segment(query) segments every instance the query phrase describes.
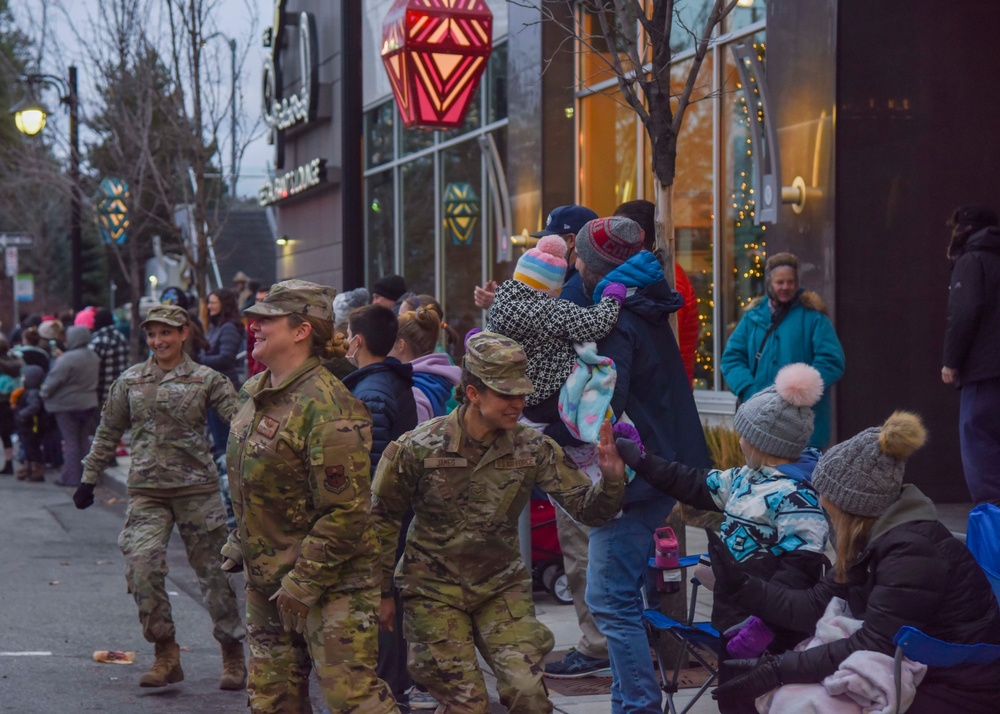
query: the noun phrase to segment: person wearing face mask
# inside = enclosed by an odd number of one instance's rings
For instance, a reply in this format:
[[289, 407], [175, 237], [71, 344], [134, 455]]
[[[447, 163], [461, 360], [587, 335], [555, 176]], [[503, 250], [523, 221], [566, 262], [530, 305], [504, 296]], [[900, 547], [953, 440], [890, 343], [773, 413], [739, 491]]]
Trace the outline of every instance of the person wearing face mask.
[[100, 474], [114, 456], [123, 432], [132, 430], [132, 457], [128, 480], [129, 501], [126, 520], [118, 542], [126, 561], [126, 581], [138, 607], [144, 637], [155, 645], [155, 662], [139, 681], [141, 687], [160, 687], [184, 680], [165, 579], [167, 573], [166, 548], [175, 524], [184, 542], [190, 564], [194, 569], [214, 625], [213, 635], [222, 647], [223, 673], [218, 687], [228, 690], [243, 690], [246, 679], [243, 644], [245, 634], [233, 588], [217, 563], [217, 555], [227, 540], [226, 519], [218, 485], [219, 477], [205, 433], [208, 409], [215, 409], [227, 422], [236, 408], [236, 394], [229, 380], [212, 369], [197, 364], [185, 353], [184, 343], [190, 334], [186, 310], [173, 304], [152, 306], [140, 327], [146, 330], [149, 359], [124, 371], [110, 389], [91, 449], [84, 460], [82, 482], [73, 497], [76, 507], [84, 510], [94, 503], [94, 490]]
[[347, 358], [355, 363], [358, 369], [344, 378], [343, 382], [353, 395], [366, 404], [372, 416], [371, 472], [373, 476], [380, 456], [387, 445], [418, 424], [413, 392], [413, 371], [411, 366], [403, 364], [396, 358], [388, 356], [396, 341], [398, 330], [398, 319], [391, 309], [378, 305], [369, 305], [352, 311], [349, 318]]
[[824, 385], [824, 394], [814, 408], [815, 428], [807, 446], [823, 449], [831, 439], [830, 390], [843, 374], [845, 363], [844, 352], [832, 323], [826, 313], [826, 304], [818, 294], [800, 288], [798, 275], [799, 260], [791, 253], [779, 253], [768, 257], [765, 266], [766, 296], [754, 300], [728, 340], [720, 362], [720, 368], [729, 388], [741, 403], [773, 383], [779, 370], [786, 365], [799, 362], [808, 364], [819, 371]]

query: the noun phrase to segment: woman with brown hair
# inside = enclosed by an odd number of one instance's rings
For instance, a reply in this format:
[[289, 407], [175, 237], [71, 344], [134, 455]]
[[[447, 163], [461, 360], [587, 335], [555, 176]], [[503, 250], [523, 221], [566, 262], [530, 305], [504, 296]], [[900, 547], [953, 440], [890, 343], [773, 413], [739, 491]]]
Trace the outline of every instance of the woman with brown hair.
[[372, 523], [370, 470], [371, 424], [367, 409], [319, 361], [334, 356], [332, 314], [333, 289], [298, 279], [275, 284], [266, 297], [245, 311], [256, 337], [252, 356], [268, 368], [247, 381], [240, 393], [240, 405], [232, 422], [227, 454], [228, 472], [237, 526], [223, 550], [223, 570], [243, 570], [247, 581], [247, 625], [250, 659], [248, 692], [252, 712], [307, 711], [309, 670], [314, 668], [330, 711], [396, 712], [390, 689], [375, 674], [379, 609], [378, 542]]
[[[897, 411], [880, 427], [870, 428], [829, 450], [816, 466], [812, 481], [830, 518], [837, 557], [834, 571], [809, 590], [791, 590], [744, 573], [716, 534], [709, 533], [712, 566], [716, 576], [716, 590], [761, 618], [776, 618], [801, 631], [814, 626], [833, 597], [845, 599], [853, 616], [863, 621], [859, 629], [848, 637], [807, 649], [729, 663], [740, 668], [749, 665], [753, 668], [719, 687], [713, 695], [722, 701], [732, 697], [760, 696], [784, 684], [821, 682], [857, 651], [885, 654], [890, 667], [894, 651], [893, 636], [906, 624], [944, 641], [963, 644], [1000, 643], [1000, 610], [987, 578], [966, 547], [938, 521], [935, 506], [915, 485], [902, 483], [906, 458], [923, 444], [927, 435], [917, 415]], [[908, 711], [915, 714], [962, 711], [974, 714], [996, 712], [996, 684], [1000, 679], [1000, 662], [949, 668], [929, 667]]]

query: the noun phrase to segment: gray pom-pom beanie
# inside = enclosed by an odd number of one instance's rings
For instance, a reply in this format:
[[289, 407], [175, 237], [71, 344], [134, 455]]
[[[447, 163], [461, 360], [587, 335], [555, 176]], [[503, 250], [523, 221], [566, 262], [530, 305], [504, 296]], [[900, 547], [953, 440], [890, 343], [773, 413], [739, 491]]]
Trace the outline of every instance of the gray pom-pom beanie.
[[739, 434], [748, 442], [765, 454], [786, 459], [798, 459], [812, 435], [814, 426], [813, 406], [819, 401], [823, 392], [823, 380], [816, 369], [804, 363], [795, 363], [784, 367], [779, 371], [773, 385], [757, 393], [740, 406], [734, 418], [734, 425]]
[[813, 474], [812, 483], [819, 493], [841, 510], [858, 516], [871, 517], [879, 516], [898, 498], [902, 484], [906, 460], [911, 453], [922, 446], [926, 439], [926, 432], [918, 416], [912, 413], [897, 411], [880, 427], [872, 427], [833, 447], [820, 459]]

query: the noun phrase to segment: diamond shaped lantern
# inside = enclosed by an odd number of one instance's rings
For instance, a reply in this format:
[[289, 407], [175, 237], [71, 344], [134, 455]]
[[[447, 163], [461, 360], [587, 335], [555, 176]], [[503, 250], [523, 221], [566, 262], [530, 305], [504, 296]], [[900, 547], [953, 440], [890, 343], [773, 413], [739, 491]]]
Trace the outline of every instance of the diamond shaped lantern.
[[127, 183], [118, 178], [105, 177], [101, 180], [96, 197], [97, 205], [97, 221], [103, 240], [106, 244], [115, 243], [120, 245], [124, 244], [129, 223], [126, 203], [129, 197], [129, 191]]
[[480, 199], [472, 186], [465, 182], [453, 182], [446, 185], [443, 199], [444, 207], [445, 226], [451, 234], [453, 243], [457, 245], [467, 245], [471, 242], [480, 214]]
[[484, 0], [395, 0], [383, 23], [381, 56], [405, 127], [452, 128], [461, 127], [492, 50], [492, 14]]

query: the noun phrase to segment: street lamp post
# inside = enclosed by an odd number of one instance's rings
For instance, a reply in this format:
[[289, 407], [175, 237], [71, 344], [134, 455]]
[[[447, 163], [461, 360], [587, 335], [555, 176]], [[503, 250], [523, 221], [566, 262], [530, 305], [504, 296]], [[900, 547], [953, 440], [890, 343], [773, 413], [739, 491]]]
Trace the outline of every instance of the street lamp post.
[[82, 195], [79, 169], [80, 159], [79, 140], [77, 67], [70, 66], [68, 72], [68, 82], [57, 76], [44, 74], [29, 74], [20, 79], [28, 88], [28, 96], [12, 108], [17, 128], [26, 135], [34, 136], [44, 129], [46, 122], [46, 112], [43, 106], [34, 99], [34, 87], [54, 86], [59, 93], [60, 103], [67, 105], [69, 110], [70, 175], [71, 185], [71, 255], [72, 303], [74, 311], [82, 310], [82, 239], [81, 216]]

